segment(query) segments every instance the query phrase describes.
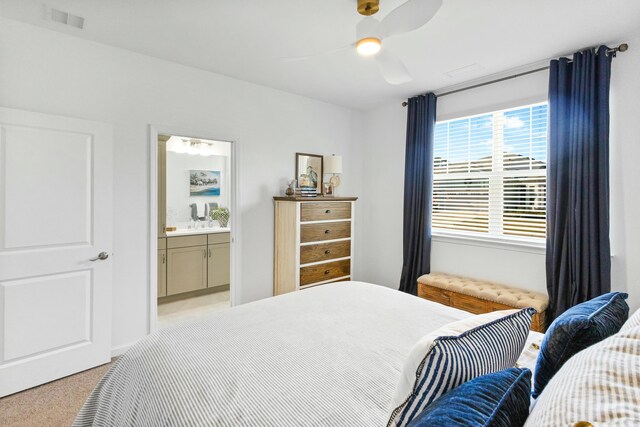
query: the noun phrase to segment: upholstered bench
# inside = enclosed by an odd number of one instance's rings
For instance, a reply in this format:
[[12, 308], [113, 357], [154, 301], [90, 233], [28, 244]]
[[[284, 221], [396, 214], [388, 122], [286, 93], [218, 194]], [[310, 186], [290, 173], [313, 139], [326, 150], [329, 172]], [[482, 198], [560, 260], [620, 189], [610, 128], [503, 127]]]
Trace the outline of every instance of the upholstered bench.
[[545, 311], [548, 306], [548, 299], [547, 295], [515, 288], [491, 282], [473, 279], [441, 273], [432, 273], [421, 276], [418, 280], [418, 296], [430, 300], [449, 306], [477, 314], [487, 313], [492, 311], [532, 307], [538, 312], [533, 318], [531, 329], [535, 331], [543, 332], [545, 327]]

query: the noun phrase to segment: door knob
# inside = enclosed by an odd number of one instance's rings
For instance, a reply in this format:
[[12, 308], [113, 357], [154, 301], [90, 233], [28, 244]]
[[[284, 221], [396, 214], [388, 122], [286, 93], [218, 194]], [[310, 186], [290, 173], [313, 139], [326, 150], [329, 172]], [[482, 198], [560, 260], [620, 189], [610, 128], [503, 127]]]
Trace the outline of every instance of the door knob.
[[93, 258], [90, 259], [90, 261], [105, 260], [109, 257], [109, 254], [106, 252], [100, 252], [97, 257]]

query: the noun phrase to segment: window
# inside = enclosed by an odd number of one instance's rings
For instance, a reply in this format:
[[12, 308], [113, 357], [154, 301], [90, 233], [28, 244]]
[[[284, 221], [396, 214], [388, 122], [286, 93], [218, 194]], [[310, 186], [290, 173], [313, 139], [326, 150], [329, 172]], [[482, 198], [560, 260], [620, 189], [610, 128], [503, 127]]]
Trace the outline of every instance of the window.
[[432, 227], [436, 231], [445, 231], [475, 236], [486, 236], [504, 239], [543, 239], [546, 235], [547, 103], [532, 105], [446, 121], [438, 122], [435, 129]]

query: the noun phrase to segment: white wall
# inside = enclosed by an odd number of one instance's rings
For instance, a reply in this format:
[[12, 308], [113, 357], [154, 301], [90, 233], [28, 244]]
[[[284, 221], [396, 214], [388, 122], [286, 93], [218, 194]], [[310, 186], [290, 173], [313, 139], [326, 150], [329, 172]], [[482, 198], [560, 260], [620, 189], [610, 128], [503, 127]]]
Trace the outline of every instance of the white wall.
[[[239, 202], [241, 258], [241, 303], [272, 296], [273, 228], [272, 196], [282, 192], [288, 179], [293, 179], [295, 151], [342, 155], [345, 163], [340, 194], [360, 196], [357, 209], [355, 278], [397, 288], [402, 262], [402, 204], [406, 110], [397, 102], [364, 114], [264, 87], [99, 44], [0, 18], [0, 106], [113, 123], [115, 139], [114, 160], [114, 305], [113, 346], [129, 345], [148, 332], [148, 270], [149, 124], [182, 129], [189, 135], [239, 142]], [[640, 66], [640, 39], [630, 40], [631, 50], [615, 59], [612, 89], [612, 211], [613, 277], [615, 288], [630, 291], [632, 307], [640, 305], [640, 227], [636, 218], [640, 209], [638, 190], [640, 155], [640, 80], [636, 78]], [[544, 289], [544, 256], [539, 254], [434, 241], [432, 269], [476, 276], [539, 290]], [[524, 98], [547, 88], [538, 81], [527, 79], [500, 87], [495, 86], [439, 100], [440, 115], [470, 112], [483, 103], [494, 104]]]
[[272, 296], [273, 230], [272, 196], [283, 192], [287, 179], [294, 179], [295, 151], [325, 154], [342, 154], [344, 161], [342, 195], [359, 193], [358, 180], [360, 163], [352, 143], [352, 114], [351, 110], [103, 45], [9, 20], [0, 19], [0, 106], [106, 122], [114, 125], [114, 225], [113, 346], [117, 347], [133, 343], [148, 332], [149, 274], [148, 270], [149, 216], [149, 124], [184, 130], [184, 134], [213, 139], [239, 141], [239, 203], [241, 258], [241, 303]]
[[[406, 135], [406, 109], [401, 107], [399, 100], [365, 114], [361, 126], [364, 130], [362, 145], [365, 160], [363, 181], [376, 184], [363, 187], [364, 232], [374, 240], [361, 247], [361, 260], [367, 267], [361, 271], [361, 278], [397, 289], [402, 265], [402, 219], [405, 139]], [[634, 220], [640, 210], [639, 184], [640, 174], [636, 165], [640, 164], [640, 81], [637, 77], [640, 67], [640, 40], [630, 40], [630, 50], [614, 59], [612, 84], [611, 153], [611, 237], [613, 249], [612, 276], [614, 289], [630, 292], [629, 304], [634, 308], [640, 306], [640, 222]], [[533, 249], [507, 249], [490, 246], [472, 245], [435, 237], [432, 246], [431, 270], [458, 274], [506, 283], [546, 293], [544, 252]], [[543, 72], [444, 97], [438, 100], [438, 119], [447, 119], [497, 108], [504, 108], [539, 100], [547, 94], [548, 73]]]
[[640, 35], [628, 41], [631, 48], [625, 53], [618, 55], [613, 61], [611, 88], [611, 149], [610, 153], [611, 223], [612, 265], [612, 282], [616, 290], [622, 290], [629, 293], [629, 303], [634, 308], [640, 308], [640, 167], [640, 94]]
[[[230, 208], [230, 192], [231, 186], [229, 168], [229, 157], [219, 156], [203, 156], [167, 151], [166, 160], [166, 189], [167, 211], [167, 226], [189, 223], [191, 219], [191, 204], [199, 202], [207, 203], [216, 202], [221, 207]], [[190, 196], [190, 170], [220, 171], [220, 196]]]

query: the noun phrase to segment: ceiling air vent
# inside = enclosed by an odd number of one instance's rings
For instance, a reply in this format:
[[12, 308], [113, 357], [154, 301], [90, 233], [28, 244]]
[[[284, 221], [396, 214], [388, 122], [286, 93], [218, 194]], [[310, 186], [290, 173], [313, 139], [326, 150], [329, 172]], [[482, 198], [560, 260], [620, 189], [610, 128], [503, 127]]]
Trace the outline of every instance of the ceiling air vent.
[[445, 75], [452, 78], [460, 75], [469, 73], [483, 69], [482, 68], [482, 66], [476, 63], [474, 63], [457, 69], [446, 72], [443, 74]]
[[66, 12], [56, 9], [51, 8], [51, 20], [62, 24], [74, 27], [80, 29], [84, 28], [85, 19], [83, 17], [79, 16]]

